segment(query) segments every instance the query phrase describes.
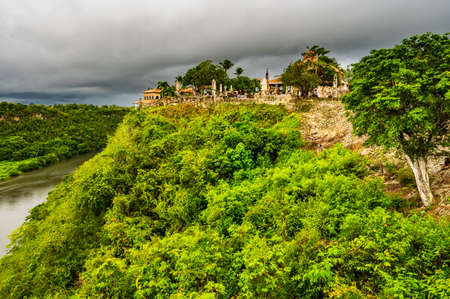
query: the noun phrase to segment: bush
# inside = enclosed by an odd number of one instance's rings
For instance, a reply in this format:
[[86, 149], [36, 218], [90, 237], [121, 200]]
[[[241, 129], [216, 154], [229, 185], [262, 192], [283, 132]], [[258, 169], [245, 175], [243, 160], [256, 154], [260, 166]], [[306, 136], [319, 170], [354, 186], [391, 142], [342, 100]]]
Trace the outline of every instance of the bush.
[[32, 159], [28, 160], [20, 162], [18, 169], [23, 172], [37, 169], [41, 168], [43, 166], [39, 160], [37, 159]]
[[450, 244], [448, 219], [438, 220], [411, 212], [405, 214], [398, 212], [401, 199], [384, 194], [382, 182], [370, 178], [365, 159], [339, 145], [318, 154], [300, 147], [303, 143], [298, 132], [299, 119], [280, 107], [263, 105], [220, 105], [204, 109], [181, 105], [170, 107], [138, 110], [130, 113], [102, 153], [86, 163], [52, 192], [45, 203], [33, 209], [31, 216], [13, 236], [11, 253], [0, 259], [0, 296], [5, 297], [111, 297], [164, 298], [168, 297], [211, 298], [233, 298], [414, 297], [448, 297]]
[[[7, 103], [0, 103], [0, 114], [2, 118], [0, 122], [0, 161], [21, 161], [37, 158], [40, 164], [44, 166], [59, 160], [69, 158], [77, 154], [95, 151], [106, 145], [108, 135], [112, 134], [123, 117], [128, 112], [128, 108], [122, 108], [111, 106], [98, 107], [91, 105], [56, 105], [52, 106], [36, 105], [26, 105]], [[35, 162], [26, 162], [20, 167], [25, 171], [39, 168]], [[7, 177], [5, 172], [0, 177]]]

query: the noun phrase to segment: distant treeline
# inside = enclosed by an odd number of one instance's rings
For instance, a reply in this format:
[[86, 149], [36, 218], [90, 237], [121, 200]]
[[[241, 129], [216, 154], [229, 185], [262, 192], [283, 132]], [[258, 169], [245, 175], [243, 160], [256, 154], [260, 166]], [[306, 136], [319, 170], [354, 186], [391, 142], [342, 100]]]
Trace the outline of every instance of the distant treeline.
[[99, 150], [107, 144], [107, 136], [112, 134], [124, 116], [128, 112], [128, 108], [112, 106], [101, 106], [73, 104], [48, 106], [42, 105], [27, 105], [2, 102], [0, 106], [0, 179], [11, 176], [20, 174], [20, 172], [39, 168], [56, 161], [68, 158], [78, 154]]

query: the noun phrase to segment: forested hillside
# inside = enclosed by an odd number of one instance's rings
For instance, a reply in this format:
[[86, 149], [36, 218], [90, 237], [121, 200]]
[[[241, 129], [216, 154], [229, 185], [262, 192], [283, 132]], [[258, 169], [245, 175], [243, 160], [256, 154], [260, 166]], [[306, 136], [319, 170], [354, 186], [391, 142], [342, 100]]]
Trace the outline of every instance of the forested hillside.
[[386, 194], [381, 181], [373, 178], [364, 158], [338, 145], [318, 153], [305, 149], [299, 128], [302, 120], [282, 106], [253, 105], [221, 105], [202, 108], [186, 105], [134, 110], [126, 117], [104, 151], [88, 162], [51, 192], [47, 201], [33, 209], [28, 219], [12, 237], [10, 253], [0, 259], [0, 298], [40, 297], [119, 298], [167, 298], [172, 295], [191, 298], [324, 298], [410, 297], [443, 298], [449, 296], [450, 225], [446, 219], [434, 219], [421, 211], [409, 210], [401, 198]]
[[110, 106], [78, 105], [74, 104], [49, 106], [39, 105], [26, 105], [1, 102], [0, 107], [0, 180], [20, 173], [20, 172], [39, 168], [56, 161], [68, 158], [74, 155], [99, 150], [107, 144], [107, 135], [112, 135], [120, 122], [129, 109], [120, 107]]

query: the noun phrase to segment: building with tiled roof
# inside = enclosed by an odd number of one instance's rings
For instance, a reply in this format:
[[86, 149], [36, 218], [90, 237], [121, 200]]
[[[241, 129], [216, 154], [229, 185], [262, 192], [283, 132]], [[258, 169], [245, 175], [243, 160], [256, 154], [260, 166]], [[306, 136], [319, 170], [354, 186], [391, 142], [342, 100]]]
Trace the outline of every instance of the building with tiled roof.
[[144, 98], [142, 99], [147, 100], [157, 100], [161, 98], [161, 94], [160, 96], [162, 90], [160, 89], [152, 89], [148, 88], [147, 90], [143, 91]]
[[132, 103], [136, 106], [144, 106], [153, 104], [156, 101], [161, 99], [161, 89], [152, 89], [148, 88], [147, 90], [143, 91], [143, 98], [142, 98]]

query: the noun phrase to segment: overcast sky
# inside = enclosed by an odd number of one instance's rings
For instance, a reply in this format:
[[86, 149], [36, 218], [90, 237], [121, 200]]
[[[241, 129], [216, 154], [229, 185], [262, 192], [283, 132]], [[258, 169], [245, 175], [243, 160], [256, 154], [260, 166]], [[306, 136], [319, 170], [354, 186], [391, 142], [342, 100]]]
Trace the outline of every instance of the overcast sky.
[[245, 69], [244, 75], [261, 78], [269, 67], [271, 77], [282, 72], [289, 62], [296, 60], [308, 45], [318, 44], [330, 50], [330, 56], [335, 57], [342, 66], [355, 62], [375, 48], [391, 47], [406, 37], [427, 32], [445, 33], [450, 31], [450, 0], [327, 0], [317, 1], [291, 0], [256, 0], [167, 0], [161, 1], [145, 0], [0, 0], [0, 100], [40, 103], [62, 103], [71, 102], [84, 103], [129, 105], [140, 96], [140, 92], [147, 87], [154, 87], [157, 81], [168, 81], [173, 84], [175, 76], [184, 74], [188, 68], [206, 59], [211, 59], [217, 62], [227, 58]]

